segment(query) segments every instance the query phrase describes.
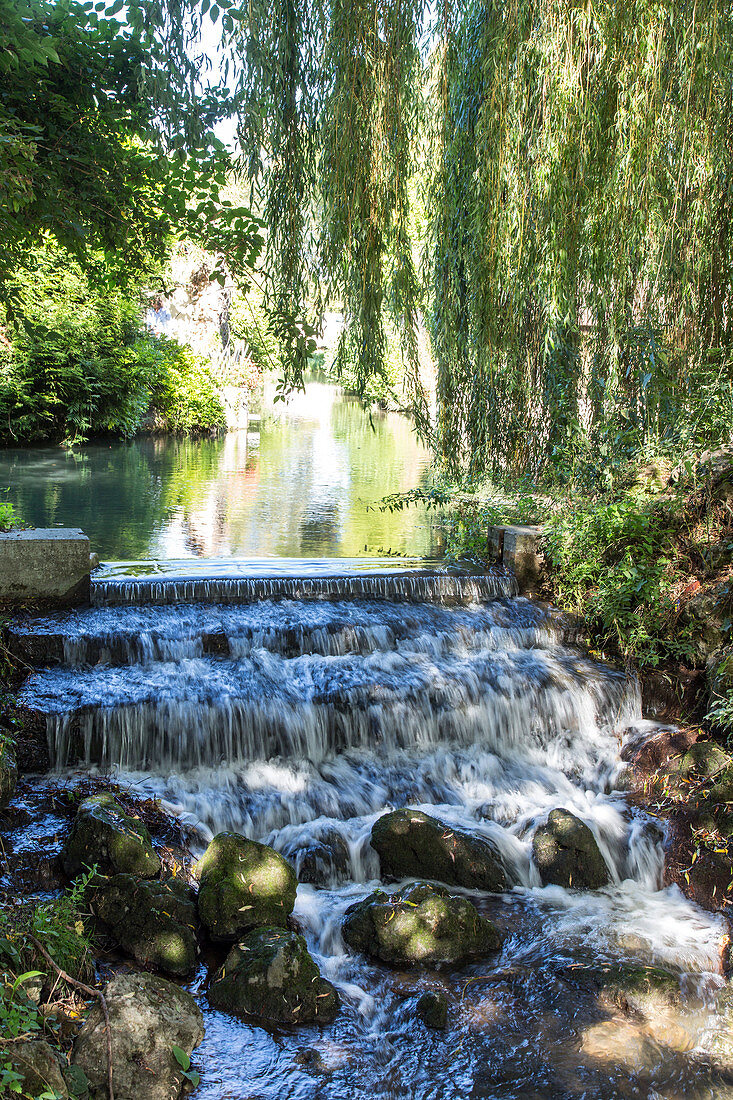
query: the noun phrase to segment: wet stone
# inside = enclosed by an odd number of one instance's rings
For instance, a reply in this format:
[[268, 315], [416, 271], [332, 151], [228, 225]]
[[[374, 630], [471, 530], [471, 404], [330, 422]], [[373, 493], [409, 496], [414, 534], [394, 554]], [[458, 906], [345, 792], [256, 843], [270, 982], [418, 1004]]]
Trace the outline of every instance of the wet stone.
[[427, 1027], [438, 1029], [445, 1029], [447, 1025], [448, 1004], [446, 994], [435, 991], [426, 991], [419, 997], [416, 1007], [417, 1015]]
[[610, 875], [594, 837], [588, 826], [573, 814], [565, 809], [554, 809], [549, 814], [547, 824], [538, 828], [534, 835], [532, 845], [533, 856], [543, 883], [583, 889], [597, 889], [609, 883]]
[[209, 998], [214, 1007], [276, 1023], [303, 1024], [317, 1022], [328, 1023], [334, 1019], [338, 1010], [339, 998], [334, 986], [321, 976], [302, 936], [279, 928], [260, 928], [249, 935], [231, 949], [222, 968], [215, 977], [210, 987]]
[[151, 966], [177, 977], [185, 977], [194, 969], [197, 956], [196, 927], [196, 907], [190, 890], [184, 882], [178, 879], [163, 881], [147, 881], [131, 875], [116, 875], [96, 889], [92, 901], [92, 909], [96, 916], [109, 927], [110, 933], [122, 949], [143, 966]]
[[69, 878], [74, 878], [95, 866], [102, 873], [128, 873], [151, 879], [160, 872], [161, 862], [152, 845], [149, 833], [143, 823], [127, 814], [111, 793], [102, 793], [88, 798], [80, 805], [70, 833], [64, 845], [61, 858], [64, 871]]
[[501, 935], [492, 923], [479, 915], [475, 907], [465, 898], [450, 894], [448, 890], [425, 883], [416, 883], [390, 895], [379, 890], [347, 910], [342, 927], [344, 940], [352, 950], [362, 952], [386, 963], [406, 965], [457, 963], [483, 957], [499, 948], [502, 941]]
[[417, 876], [451, 885], [500, 892], [507, 886], [506, 874], [497, 849], [487, 840], [452, 827], [418, 810], [402, 809], [384, 815], [377, 820], [372, 829], [370, 845], [378, 852], [383, 877], [397, 880]]
[[196, 867], [196, 875], [199, 881], [198, 907], [201, 920], [214, 939], [232, 939], [255, 928], [266, 926], [285, 927], [294, 906], [297, 887], [297, 878], [291, 864], [272, 848], [246, 838], [236, 833], [220, 833], [213, 839]]
[[333, 828], [324, 831], [305, 846], [295, 844], [283, 853], [294, 863], [298, 881], [318, 886], [330, 886], [349, 879], [351, 865], [349, 847], [345, 839]]
[[[185, 1080], [173, 1052], [174, 1045], [181, 1048], [189, 1058], [204, 1036], [203, 1017], [193, 997], [173, 983], [155, 975], [140, 973], [127, 973], [116, 976], [104, 989], [110, 1020], [113, 1060], [113, 1084], [116, 1100], [176, 1100], [181, 1094]], [[81, 1068], [88, 1077], [94, 1097], [106, 1097], [107, 1063], [107, 1038], [101, 1007], [95, 1003], [84, 1023], [74, 1047], [73, 1063]]]

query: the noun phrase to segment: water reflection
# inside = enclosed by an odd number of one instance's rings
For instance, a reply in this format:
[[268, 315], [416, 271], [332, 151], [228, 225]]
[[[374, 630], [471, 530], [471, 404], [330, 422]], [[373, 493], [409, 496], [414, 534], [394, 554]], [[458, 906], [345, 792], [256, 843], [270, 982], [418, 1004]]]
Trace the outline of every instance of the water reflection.
[[314, 381], [285, 405], [272, 403], [272, 393], [266, 394], [262, 420], [250, 423], [250, 432], [235, 432], [216, 439], [194, 440], [154, 438], [91, 444], [72, 453], [56, 447], [0, 451], [0, 490], [17, 506], [23, 518], [37, 526], [80, 526], [87, 532], [95, 549], [106, 559], [245, 557], [353, 557], [383, 555], [435, 556], [440, 550], [424, 509], [388, 514], [366, 508], [388, 494], [425, 483], [431, 456], [414, 438], [409, 422], [398, 414], [368, 414], [333, 387]]

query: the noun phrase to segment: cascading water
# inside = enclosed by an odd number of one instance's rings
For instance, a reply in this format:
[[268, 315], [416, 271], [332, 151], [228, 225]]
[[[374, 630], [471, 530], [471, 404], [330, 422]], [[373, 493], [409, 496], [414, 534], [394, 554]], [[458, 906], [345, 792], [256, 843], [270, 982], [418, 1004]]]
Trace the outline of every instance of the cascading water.
[[[733, 1097], [733, 1074], [715, 1058], [728, 1026], [712, 1007], [722, 980], [717, 974], [723, 924], [662, 886], [663, 856], [660, 827], [628, 804], [620, 787], [619, 739], [639, 715], [638, 688], [627, 676], [593, 662], [567, 646], [569, 626], [562, 618], [524, 599], [510, 598], [509, 579], [397, 574], [377, 577], [102, 582], [90, 610], [49, 617], [15, 629], [14, 642], [47, 666], [29, 679], [23, 702], [44, 717], [55, 767], [114, 768], [120, 780], [159, 797], [196, 828], [202, 846], [217, 831], [230, 828], [275, 846], [292, 860], [300, 876], [321, 884], [300, 886], [295, 913], [323, 973], [339, 986], [344, 1004], [336, 1023], [326, 1029], [271, 1032], [208, 1010], [201, 1095], [212, 1100], [284, 1098], [450, 1100], [467, 1097]], [[347, 953], [339, 932], [342, 912], [372, 889], [380, 868], [369, 842], [371, 826], [385, 809], [415, 806], [449, 824], [489, 838], [501, 853], [513, 887], [504, 895], [470, 895], [508, 934], [500, 955], [458, 971], [425, 974], [388, 971]], [[542, 885], [530, 854], [533, 831], [558, 806], [570, 810], [590, 826], [610, 871], [611, 885], [593, 893]], [[600, 1005], [587, 976], [625, 962], [668, 967], [680, 976], [679, 1008], [654, 1028], [631, 1025]], [[414, 1019], [414, 990], [442, 986], [450, 996], [451, 1027], [445, 1035], [430, 1033]], [[143, 598], [162, 606], [135, 606]]]

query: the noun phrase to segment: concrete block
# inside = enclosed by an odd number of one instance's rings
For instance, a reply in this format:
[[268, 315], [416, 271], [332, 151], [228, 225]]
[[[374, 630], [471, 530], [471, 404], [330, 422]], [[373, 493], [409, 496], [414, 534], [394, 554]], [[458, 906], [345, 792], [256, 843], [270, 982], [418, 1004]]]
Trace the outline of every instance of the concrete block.
[[0, 604], [10, 606], [30, 603], [46, 606], [67, 606], [88, 602], [90, 591], [90, 561], [89, 538], [79, 529], [33, 529], [0, 534]]
[[513, 572], [522, 591], [535, 587], [541, 575], [544, 561], [541, 545], [542, 528], [536, 527], [508, 526], [490, 526], [487, 533], [489, 546], [498, 560]]

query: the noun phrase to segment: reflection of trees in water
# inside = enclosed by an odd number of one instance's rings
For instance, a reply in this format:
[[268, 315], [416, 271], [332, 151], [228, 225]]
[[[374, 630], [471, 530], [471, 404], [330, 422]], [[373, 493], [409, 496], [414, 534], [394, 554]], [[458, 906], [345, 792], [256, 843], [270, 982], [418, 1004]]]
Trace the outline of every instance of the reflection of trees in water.
[[395, 515], [367, 509], [386, 495], [426, 483], [428, 455], [417, 445], [406, 418], [376, 411], [372, 426], [357, 402], [337, 400], [321, 419], [265, 421], [259, 443], [241, 432], [214, 439], [141, 438], [131, 442], [94, 443], [71, 454], [59, 448], [0, 452], [0, 487], [12, 486], [10, 497], [27, 520], [40, 526], [82, 526], [103, 558], [144, 558], [153, 553], [210, 556], [234, 554], [253, 555], [315, 556], [354, 555], [391, 548], [395, 552], [428, 552], [425, 515], [415, 508]]
[[299, 526], [299, 550], [305, 556], [334, 556], [338, 551], [341, 539], [339, 512], [336, 504], [323, 506], [317, 516], [312, 514], [311, 508], [301, 520]]

